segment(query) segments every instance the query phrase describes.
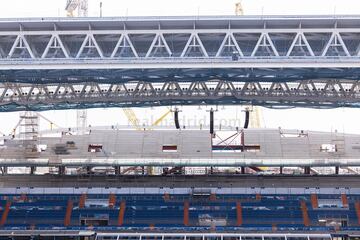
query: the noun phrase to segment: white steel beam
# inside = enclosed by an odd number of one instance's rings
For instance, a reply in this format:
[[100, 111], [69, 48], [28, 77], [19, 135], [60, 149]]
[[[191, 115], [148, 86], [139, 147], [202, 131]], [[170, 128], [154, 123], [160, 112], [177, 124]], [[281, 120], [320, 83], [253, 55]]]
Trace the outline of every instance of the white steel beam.
[[161, 48], [165, 48], [166, 52], [168, 53], [168, 57], [172, 56], [172, 53], [163, 35], [161, 34], [157, 34], [154, 38], [150, 47], [145, 57], [149, 57], [152, 53], [153, 51], [157, 51], [163, 49]]
[[11, 49], [8, 55], [11, 59], [12, 58], [14, 54], [17, 49], [23, 49], [27, 51], [31, 58], [36, 58], [27, 41], [25, 36], [23, 35], [18, 35], [14, 43], [13, 44]]
[[300, 48], [304, 50], [304, 46], [308, 52], [310, 55], [310, 56], [314, 57], [315, 55], [312, 49], [305, 36], [302, 32], [298, 33], [297, 33], [286, 55], [287, 56], [289, 57], [294, 49], [296, 47]]
[[266, 49], [269, 53], [270, 55], [270, 51], [268, 50], [271, 50], [274, 55], [278, 57], [279, 55], [279, 54], [272, 41], [268, 33], [262, 33], [259, 38], [251, 55], [253, 57], [255, 57], [259, 49], [260, 48], [262, 47]]
[[220, 57], [225, 48], [235, 48], [239, 56], [243, 57], [244, 55], [237, 42], [235, 38], [232, 33], [227, 33], [224, 38], [222, 42], [218, 51], [217, 52], [216, 57]]
[[103, 52], [102, 51], [96, 41], [93, 35], [91, 34], [87, 34], [85, 38], [76, 56], [76, 58], [80, 58], [81, 54], [83, 53], [86, 48], [89, 49], [96, 49], [97, 53], [98, 54], [100, 58], [104, 58]]
[[122, 34], [119, 39], [111, 55], [111, 58], [114, 58], [119, 50], [122, 51], [121, 49], [128, 48], [130, 48], [132, 52], [136, 59], [137, 58], [139, 57], [137, 52], [133, 45], [128, 36], [128, 34]]
[[69, 58], [69, 56], [68, 52], [64, 46], [59, 36], [57, 35], [52, 35], [52, 36], [49, 41], [41, 57], [42, 58], [46, 58], [46, 57], [48, 53], [51, 48], [60, 49], [63, 53], [65, 57], [65, 58]]
[[198, 50], [200, 50], [203, 56], [201, 57], [205, 57], [208, 58], [209, 56], [202, 42], [197, 33], [192, 33], [189, 38], [181, 55], [182, 58], [187, 57], [186, 55], [192, 50], [197, 48], [201, 48]]
[[306, 68], [313, 69], [346, 68], [360, 68], [360, 59], [354, 58], [343, 59], [340, 61], [334, 61], [334, 59], [323, 59], [319, 60], [315, 58], [309, 61], [302, 59], [285, 59], [280, 57], [276, 59], [255, 59], [245, 58], [238, 61], [231, 61], [231, 59], [224, 61], [224, 59], [184, 58], [179, 59], [173, 58], [170, 59], [160, 58], [150, 61], [143, 58], [133, 59], [127, 61], [116, 59], [105, 59], [92, 58], [86, 59], [86, 62], [69, 59], [59, 59], [55, 61], [51, 59], [44, 59], [40, 61], [33, 60], [31, 64], [25, 61], [19, 61], [15, 60], [7, 61], [0, 61], [0, 70], [49, 70], [94, 69], [182, 69], [186, 68], [191, 69], [217, 69], [236, 68], [240, 69], [257, 68], [273, 68], [277, 69], [290, 68]]
[[350, 54], [342, 38], [339, 33], [335, 32], [333, 32], [321, 55], [322, 57], [327, 56], [327, 54], [330, 48], [338, 48], [338, 47], [342, 48], [342, 49], [346, 56], [350, 57]]

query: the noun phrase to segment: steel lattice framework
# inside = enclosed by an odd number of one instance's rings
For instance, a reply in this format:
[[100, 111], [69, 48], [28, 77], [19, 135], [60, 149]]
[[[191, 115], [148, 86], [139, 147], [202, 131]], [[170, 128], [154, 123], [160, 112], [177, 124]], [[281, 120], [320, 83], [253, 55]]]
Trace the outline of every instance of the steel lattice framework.
[[179, 82], [173, 81], [154, 83], [141, 81], [112, 84], [102, 84], [94, 82], [82, 83], [34, 84], [6, 83], [0, 87], [0, 111], [31, 110], [37, 111], [55, 109], [97, 107], [101, 107], [154, 106], [183, 104], [188, 105], [200, 103], [213, 104], [245, 104], [250, 102], [256, 105], [262, 105], [272, 107], [295, 106], [305, 107], [309, 106], [327, 108], [343, 106], [348, 107], [359, 106], [360, 96], [360, 81], [316, 80], [306, 80], [302, 81], [274, 83], [266, 82], [235, 82], [220, 80], [207, 81]]
[[28, 109], [37, 110], [108, 106], [130, 106], [209, 103], [216, 104], [249, 103], [270, 106], [336, 107], [341, 106], [358, 107], [358, 81], [360, 77], [360, 17], [356, 16], [258, 17], [175, 17], [55, 19], [0, 19], [0, 111], [8, 111]]

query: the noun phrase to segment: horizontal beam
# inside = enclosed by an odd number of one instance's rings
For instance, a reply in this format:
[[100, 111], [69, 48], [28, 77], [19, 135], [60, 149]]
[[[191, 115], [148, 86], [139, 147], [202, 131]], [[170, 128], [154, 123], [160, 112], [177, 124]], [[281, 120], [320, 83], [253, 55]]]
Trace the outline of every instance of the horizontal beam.
[[299, 174], [295, 175], [279, 174], [271, 175], [264, 174], [261, 178], [255, 174], [223, 174], [189, 175], [192, 177], [187, 177], [183, 175], [116, 175], [94, 174], [88, 175], [84, 178], [79, 175], [67, 175], [47, 174], [43, 175], [17, 174], [8, 174], [0, 175], [0, 179], [3, 184], [0, 190], [0, 194], [9, 195], [24, 194], [76, 194], [80, 195], [85, 192], [90, 195], [94, 190], [103, 194], [137, 194], [141, 193], [154, 194], [162, 194], [166, 193], [175, 194], [188, 194], [192, 193], [194, 189], [208, 189], [217, 195], [231, 192], [234, 194], [285, 194], [289, 195], [317, 193], [320, 194], [338, 194], [342, 193], [351, 194], [360, 194], [360, 190], [358, 184], [358, 175], [347, 174], [343, 175], [305, 175]]
[[338, 166], [342, 167], [355, 166], [359, 166], [359, 159], [351, 158], [340, 158], [336, 157], [332, 158], [327, 157], [310, 159], [310, 158], [247, 158], [220, 158], [215, 156], [211, 158], [113, 158], [111, 157], [77, 158], [62, 157], [58, 156], [55, 161], [47, 158], [0, 158], [0, 166], [18, 167], [23, 166], [37, 166], [41, 167], [56, 166], [79, 167], [84, 166], [136, 166], [143, 166], [174, 167], [178, 166], [201, 167], [213, 166], [214, 167], [227, 167], [254, 166], [261, 167], [265, 166], [272, 167], [278, 167], [282, 166], [289, 167], [304, 167], [308, 166], [319, 167], [325, 167]]
[[209, 81], [203, 81], [181, 82], [173, 81], [153, 83], [142, 81], [136, 81], [114, 84], [102, 84], [94, 82], [68, 84], [64, 83], [50, 84], [36, 84], [4, 83], [0, 84], [0, 111], [14, 111], [31, 110], [36, 111], [56, 109], [63, 109], [109, 107], [152, 106], [175, 105], [185, 105], [218, 104], [222, 105], [243, 104], [249, 104], [273, 107], [292, 107], [297, 106], [319, 108], [350, 107], [360, 107], [360, 81], [326, 79], [328, 80], [307, 80], [291, 82], [237, 82], [216, 79]]
[[136, 233], [129, 232], [129, 233], [124, 232], [124, 233], [97, 233], [97, 239], [108, 239], [105, 237], [117, 237], [120, 239], [141, 239], [142, 237], [147, 238], [161, 238], [163, 239], [167, 237], [172, 238], [178, 238], [185, 239], [188, 237], [192, 237], [205, 239], [218, 238], [222, 239], [225, 238], [234, 238], [241, 239], [241, 237], [250, 238], [262, 238], [260, 239], [269, 238], [282, 238], [286, 239], [288, 237], [301, 238], [305, 238], [309, 239], [314, 238], [331, 239], [331, 234], [298, 233], [215, 233], [217, 232], [211, 233], [164, 233], [159, 232], [157, 233], [148, 233], [144, 232]]
[[85, 61], [63, 60], [53, 60], [37, 61], [35, 60], [30, 62], [14, 60], [4, 61], [0, 61], [0, 70], [62, 70], [66, 69], [70, 70], [103, 69], [113, 69], [117, 70], [126, 69], [132, 70], [143, 69], [208, 69], [224, 69], [235, 68], [240, 69], [263, 68], [272, 68], [276, 69], [289, 68], [306, 68], [310, 69], [343, 68], [360, 68], [360, 57], [349, 57], [341, 59], [329, 57], [322, 57], [310, 59], [298, 58], [293, 57], [289, 58], [283, 57], [285, 58], [268, 58], [264, 59], [260, 58], [245, 58], [240, 61], [234, 61], [230, 58], [214, 58], [210, 59], [202, 58], [174, 59], [170, 58], [166, 59], [157, 59], [147, 60], [135, 59], [127, 61], [115, 60], [103, 60], [89, 59]]

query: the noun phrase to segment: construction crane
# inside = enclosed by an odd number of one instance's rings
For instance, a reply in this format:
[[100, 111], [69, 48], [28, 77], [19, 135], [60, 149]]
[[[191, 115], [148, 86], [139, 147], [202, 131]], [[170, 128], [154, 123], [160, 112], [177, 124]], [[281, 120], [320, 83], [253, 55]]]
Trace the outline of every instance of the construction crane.
[[33, 116], [36, 115], [36, 116], [41, 118], [48, 122], [50, 125], [50, 129], [52, 130], [54, 126], [57, 128], [63, 128], [61, 127], [46, 117], [41, 114], [37, 112], [34, 112], [28, 111], [21, 114], [22, 116], [14, 127], [11, 134], [14, 138], [16, 135], [16, 130], [26, 118], [27, 117], [23, 117], [27, 115]]
[[[160, 123], [161, 123], [163, 119], [167, 117], [171, 111], [171, 109], [169, 109], [155, 121], [154, 121], [150, 127], [146, 129], [145, 127], [140, 126], [140, 122], [135, 113], [131, 108], [123, 108], [123, 111], [128, 120], [133, 126], [135, 129], [140, 131], [143, 130], [151, 130]], [[130, 171], [134, 171], [135, 172], [142, 169], [142, 167], [129, 167], [131, 168], [127, 168], [122, 171], [122, 174], [124, 174]], [[149, 166], [145, 169], [147, 169], [147, 174], [152, 175], [154, 174], [154, 167], [150, 166]]]
[[[140, 123], [134, 111], [130, 108], [123, 108], [123, 111], [128, 120], [131, 124], [136, 130], [141, 130], [145, 129], [144, 127], [140, 126]], [[149, 128], [147, 128], [147, 130], [151, 130], [160, 123], [161, 123], [163, 119], [167, 117], [171, 111], [171, 109], [168, 109], [164, 114], [160, 116], [157, 120], [153, 122]]]
[[77, 11], [77, 17], [87, 17], [88, 15], [88, 0], [67, 0], [66, 6], [65, 9], [67, 12], [67, 16], [70, 17], [75, 17], [74, 13], [76, 9]]
[[[67, 0], [65, 9], [67, 12], [67, 16], [70, 17], [75, 17], [74, 13], [77, 9], [77, 13], [76, 17], [87, 17], [88, 15], [88, 0]], [[77, 110], [76, 115], [77, 113], [76, 120], [77, 118], [76, 125], [78, 134], [83, 134], [85, 133], [85, 129], [87, 125], [87, 110], [83, 109], [79, 110]]]
[[[250, 116], [249, 127], [252, 128], [261, 128], [263, 124], [262, 123], [262, 112], [260, 107], [254, 106], [246, 106], [245, 109], [251, 112]], [[238, 16], [244, 15], [244, 9], [241, 1], [236, 3], [235, 4], [235, 14]]]
[[237, 2], [236, 4], [235, 2], [235, 14], [238, 15], [243, 15], [244, 13], [243, 9], [242, 4], [241, 2]]

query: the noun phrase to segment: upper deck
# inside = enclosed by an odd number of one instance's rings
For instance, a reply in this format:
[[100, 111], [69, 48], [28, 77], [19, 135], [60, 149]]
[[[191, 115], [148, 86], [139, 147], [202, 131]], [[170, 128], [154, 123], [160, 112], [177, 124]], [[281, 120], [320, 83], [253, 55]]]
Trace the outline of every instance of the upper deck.
[[41, 137], [35, 142], [31, 140], [7, 139], [0, 147], [0, 165], [5, 166], [137, 166], [254, 166], [359, 166], [360, 152], [360, 135], [335, 133], [273, 129], [241, 129], [237, 131], [220, 131], [213, 135], [206, 130], [152, 130], [140, 131], [111, 129], [113, 130], [95, 130], [83, 135], [62, 134], [62, 136]]
[[61, 109], [94, 107], [207, 104], [249, 104], [271, 106], [334, 107], [359, 107], [360, 87], [357, 81], [360, 77], [360, 16], [338, 16], [208, 16], [172, 17], [59, 18], [0, 19], [0, 111]]
[[[201, 75], [215, 74], [208, 69], [224, 69], [271, 68], [359, 68], [360, 16], [211, 16], [197, 16], [195, 17], [156, 17], [78, 18], [4, 19], [0, 19], [0, 70], [67, 69], [124, 69], [162, 69], [173, 75], [182, 74], [168, 69], [202, 69]], [[323, 77], [332, 76], [324, 73]], [[106, 83], [106, 76], [102, 81]]]

